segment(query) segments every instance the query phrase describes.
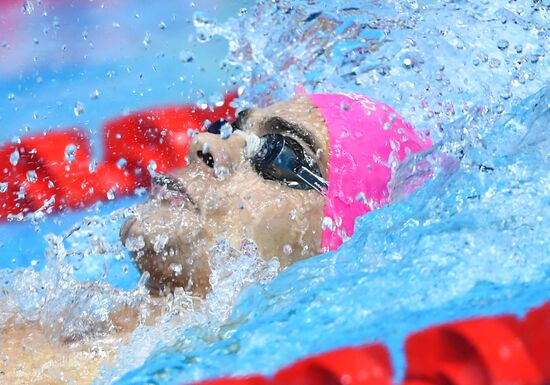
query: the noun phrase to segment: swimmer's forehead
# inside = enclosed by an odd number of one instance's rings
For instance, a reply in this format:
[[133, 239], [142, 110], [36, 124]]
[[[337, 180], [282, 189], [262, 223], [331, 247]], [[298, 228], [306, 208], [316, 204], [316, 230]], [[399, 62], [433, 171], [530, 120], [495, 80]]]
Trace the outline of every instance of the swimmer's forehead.
[[247, 110], [241, 114], [237, 120], [240, 128], [254, 133], [258, 135], [264, 135], [272, 132], [289, 131], [294, 134], [304, 137], [306, 144], [310, 144], [315, 150], [320, 149], [323, 153], [328, 154], [328, 130], [320, 113], [315, 106], [310, 103], [307, 97], [301, 96], [263, 108], [256, 108]]

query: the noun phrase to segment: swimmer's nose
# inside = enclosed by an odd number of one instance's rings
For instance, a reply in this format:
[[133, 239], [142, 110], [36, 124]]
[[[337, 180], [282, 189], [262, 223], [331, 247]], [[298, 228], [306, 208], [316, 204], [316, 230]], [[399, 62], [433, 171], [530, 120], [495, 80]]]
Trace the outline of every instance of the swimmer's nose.
[[243, 150], [246, 145], [245, 139], [238, 135], [232, 135], [225, 139], [218, 135], [207, 133], [201, 133], [194, 136], [189, 149], [189, 163], [200, 162], [211, 168], [220, 167], [225, 168], [232, 173], [240, 163], [244, 161]]

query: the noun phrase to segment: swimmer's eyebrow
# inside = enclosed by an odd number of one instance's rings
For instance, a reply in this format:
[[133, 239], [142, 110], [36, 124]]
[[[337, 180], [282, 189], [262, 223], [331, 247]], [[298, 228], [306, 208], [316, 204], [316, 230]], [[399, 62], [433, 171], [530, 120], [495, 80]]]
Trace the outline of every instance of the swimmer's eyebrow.
[[311, 150], [315, 155], [316, 151], [316, 148], [319, 148], [315, 142], [313, 135], [306, 129], [301, 125], [290, 122], [279, 117], [271, 117], [265, 121], [263, 125], [266, 132], [288, 132], [295, 135], [305, 143]]

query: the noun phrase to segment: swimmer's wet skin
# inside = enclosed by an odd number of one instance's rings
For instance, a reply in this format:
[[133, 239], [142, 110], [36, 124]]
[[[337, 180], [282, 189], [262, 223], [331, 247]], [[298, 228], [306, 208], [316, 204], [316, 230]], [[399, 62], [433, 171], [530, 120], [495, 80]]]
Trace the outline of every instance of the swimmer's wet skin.
[[137, 250], [130, 248], [135, 262], [140, 270], [150, 274], [149, 285], [153, 292], [182, 287], [198, 295], [204, 295], [209, 289], [209, 275], [208, 254], [220, 239], [227, 240], [237, 250], [245, 239], [254, 241], [259, 255], [265, 259], [278, 258], [283, 268], [297, 260], [309, 257], [321, 251], [334, 250], [353, 234], [354, 218], [386, 203], [392, 168], [410, 152], [416, 153], [430, 147], [430, 140], [419, 137], [412, 127], [389, 106], [357, 94], [313, 94], [299, 96], [291, 100], [260, 109], [253, 109], [242, 112], [232, 126], [223, 122], [214, 123], [207, 132], [195, 135], [189, 151], [189, 166], [169, 175], [154, 177], [151, 199], [137, 207], [136, 215], [122, 226], [120, 236], [125, 245], [139, 244], [144, 246]]

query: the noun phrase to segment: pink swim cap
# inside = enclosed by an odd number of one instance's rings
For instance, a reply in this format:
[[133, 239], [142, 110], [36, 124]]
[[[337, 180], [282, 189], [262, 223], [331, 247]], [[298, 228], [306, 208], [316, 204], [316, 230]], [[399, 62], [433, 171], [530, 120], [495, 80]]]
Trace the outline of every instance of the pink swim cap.
[[323, 231], [321, 248], [323, 252], [336, 249], [353, 234], [355, 218], [387, 203], [389, 194], [388, 187], [392, 174], [392, 169], [410, 153], [417, 153], [432, 146], [429, 138], [421, 138], [407, 122], [390, 106], [358, 94], [309, 94], [310, 101], [316, 106], [322, 115], [329, 129], [329, 146], [330, 144], [328, 186], [323, 225]]

